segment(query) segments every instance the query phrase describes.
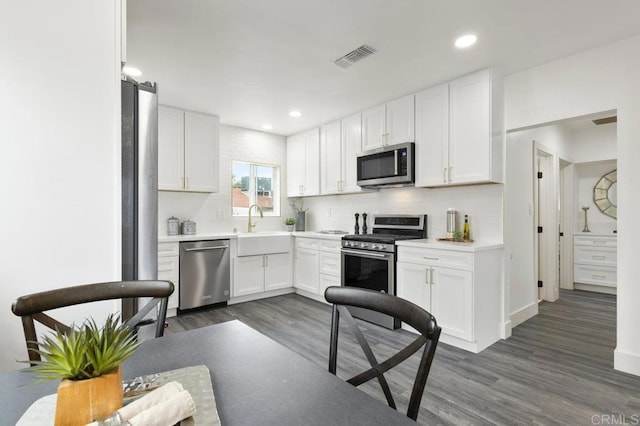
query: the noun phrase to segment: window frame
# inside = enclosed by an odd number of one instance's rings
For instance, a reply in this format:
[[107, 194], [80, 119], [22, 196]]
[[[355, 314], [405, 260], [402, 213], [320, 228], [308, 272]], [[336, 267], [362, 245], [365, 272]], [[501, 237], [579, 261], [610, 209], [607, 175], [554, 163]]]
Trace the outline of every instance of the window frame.
[[[257, 167], [267, 167], [273, 169], [273, 175], [271, 189], [271, 198], [273, 203], [273, 207], [272, 211], [264, 210], [264, 216], [273, 217], [280, 217], [282, 212], [281, 203], [281, 169], [280, 165], [243, 160], [232, 160], [231, 205], [231, 217], [248, 217], [248, 209], [246, 213], [236, 213], [236, 207], [234, 204], [234, 185], [242, 179], [238, 178], [234, 183], [234, 171], [236, 163], [243, 163], [249, 166], [249, 205], [258, 204], [257, 199], [258, 195], [255, 186], [255, 180], [257, 176]], [[254, 211], [252, 214], [259, 214]]]

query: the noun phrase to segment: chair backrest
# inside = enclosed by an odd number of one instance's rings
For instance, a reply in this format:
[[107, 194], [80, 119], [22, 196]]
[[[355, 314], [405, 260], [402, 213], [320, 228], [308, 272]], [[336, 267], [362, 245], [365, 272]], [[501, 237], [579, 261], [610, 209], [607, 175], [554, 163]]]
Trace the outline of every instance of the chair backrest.
[[12, 305], [12, 312], [16, 315], [21, 317], [30, 361], [40, 361], [40, 355], [33, 350], [38, 349], [35, 325], [36, 321], [54, 330], [65, 332], [69, 331], [70, 327], [54, 319], [44, 312], [52, 309], [98, 301], [127, 298], [152, 297], [134, 316], [125, 321], [125, 325], [130, 328], [135, 329], [152, 309], [157, 308], [156, 338], [163, 335], [167, 309], [168, 297], [174, 292], [174, 285], [169, 281], [159, 281], [141, 280], [139, 281], [125, 281], [88, 284], [62, 288], [21, 296]]
[[[330, 346], [329, 367], [329, 372], [336, 375], [339, 321], [341, 316], [354, 334], [370, 364], [371, 368], [347, 380], [351, 385], [358, 386], [373, 379], [377, 378], [390, 407], [396, 409], [396, 405], [385, 377], [384, 373], [408, 358], [424, 346], [409, 402], [407, 416], [416, 421], [422, 397], [439, 338], [441, 330], [433, 316], [425, 310], [406, 300], [387, 294], [371, 290], [348, 287], [328, 287], [325, 292], [325, 299], [333, 305]], [[378, 362], [362, 332], [348, 310], [348, 305], [371, 310], [392, 316], [416, 329], [421, 334], [413, 342], [382, 362]]]

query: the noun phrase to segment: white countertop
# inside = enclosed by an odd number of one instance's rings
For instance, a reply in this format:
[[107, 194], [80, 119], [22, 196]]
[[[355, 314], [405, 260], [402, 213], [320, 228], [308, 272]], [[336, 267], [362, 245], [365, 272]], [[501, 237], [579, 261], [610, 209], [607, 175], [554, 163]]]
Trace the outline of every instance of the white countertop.
[[474, 252], [497, 249], [505, 247], [503, 243], [489, 242], [481, 242], [477, 241], [469, 243], [465, 242], [437, 241], [436, 239], [418, 239], [414, 240], [405, 240], [397, 241], [395, 245], [400, 246], [422, 248], [431, 248], [436, 249], [457, 251]]
[[591, 232], [576, 232], [572, 235], [579, 236], [602, 237], [617, 237], [617, 233], [613, 233]]
[[341, 240], [345, 234], [330, 234], [313, 231], [297, 232], [298, 231], [291, 233], [295, 237], [303, 237], [320, 239], [337, 240]]
[[292, 232], [282, 231], [259, 231], [261, 232], [243, 233], [235, 233], [231, 232], [225, 233], [198, 233], [194, 235], [184, 235], [180, 234], [175, 236], [161, 235], [157, 238], [159, 243], [168, 242], [195, 241], [226, 239], [234, 239], [241, 235], [244, 236], [254, 236], [283, 235], [288, 234], [297, 237], [302, 237], [333, 240], [340, 240], [344, 234], [330, 234], [313, 231], [308, 231], [300, 232], [296, 231]]

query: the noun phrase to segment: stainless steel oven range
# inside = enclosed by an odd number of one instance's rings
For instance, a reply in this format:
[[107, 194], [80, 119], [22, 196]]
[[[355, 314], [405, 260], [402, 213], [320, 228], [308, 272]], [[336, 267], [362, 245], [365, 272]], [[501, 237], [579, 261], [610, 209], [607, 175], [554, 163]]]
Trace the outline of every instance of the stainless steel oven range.
[[[375, 290], [396, 295], [396, 273], [395, 269], [396, 255], [396, 249], [395, 242], [399, 240], [427, 238], [427, 215], [374, 215], [372, 219], [372, 234], [350, 234], [342, 237], [341, 263], [341, 285]], [[358, 308], [353, 307], [349, 308], [353, 316], [391, 329], [399, 328], [400, 324], [392, 318], [386, 315]]]

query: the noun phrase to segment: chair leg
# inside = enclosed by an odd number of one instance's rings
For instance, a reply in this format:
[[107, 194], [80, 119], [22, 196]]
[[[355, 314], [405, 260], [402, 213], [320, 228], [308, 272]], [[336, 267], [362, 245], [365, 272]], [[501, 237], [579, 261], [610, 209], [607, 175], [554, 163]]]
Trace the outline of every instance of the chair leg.
[[337, 356], [338, 342], [339, 320], [339, 313], [336, 305], [334, 303], [332, 313], [331, 332], [330, 343], [329, 366], [329, 372], [335, 375], [336, 373]]

